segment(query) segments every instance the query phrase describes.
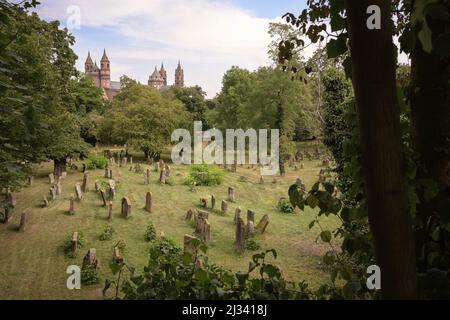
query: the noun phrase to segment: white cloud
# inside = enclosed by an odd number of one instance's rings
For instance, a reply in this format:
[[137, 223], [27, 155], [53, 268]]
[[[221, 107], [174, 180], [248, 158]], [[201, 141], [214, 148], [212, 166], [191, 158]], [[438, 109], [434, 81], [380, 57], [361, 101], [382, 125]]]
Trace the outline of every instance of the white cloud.
[[[80, 6], [81, 15], [81, 29], [74, 33], [86, 37], [83, 28], [90, 27], [99, 28], [109, 33], [109, 37], [116, 35], [117, 41], [102, 43], [102, 37], [98, 37], [95, 50], [98, 55], [101, 48], [106, 47], [111, 60], [113, 77], [121, 76], [113, 66], [122, 65], [121, 70], [129, 72], [137, 69], [139, 74], [127, 74], [144, 82], [153, 68], [155, 61], [168, 61], [172, 68], [177, 60], [181, 59], [184, 67], [186, 80], [189, 85], [200, 84], [211, 97], [220, 90], [223, 72], [233, 65], [251, 69], [268, 64], [267, 49], [270, 39], [267, 33], [268, 25], [271, 20], [257, 17], [242, 9], [235, 7], [224, 1], [192, 0], [152, 0], [148, 1], [138, 0], [93, 0], [52, 0], [44, 3], [38, 11], [44, 18], [61, 20], [63, 24], [68, 19], [67, 8], [72, 5]], [[83, 41], [75, 47], [82, 61], [89, 45], [92, 45], [94, 38], [87, 41]], [[125, 68], [124, 64], [129, 64], [130, 68]], [[173, 73], [171, 69], [167, 68], [169, 73]]]

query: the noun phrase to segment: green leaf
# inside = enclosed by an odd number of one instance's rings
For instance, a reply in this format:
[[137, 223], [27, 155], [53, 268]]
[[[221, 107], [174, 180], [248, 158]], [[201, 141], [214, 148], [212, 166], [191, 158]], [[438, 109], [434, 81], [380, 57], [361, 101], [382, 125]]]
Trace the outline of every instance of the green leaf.
[[346, 20], [339, 15], [337, 14], [332, 16], [330, 21], [331, 31], [334, 32], [340, 31], [346, 27]]
[[113, 275], [117, 274], [120, 270], [121, 270], [122, 266], [121, 264], [118, 264], [114, 262], [111, 262], [109, 265], [111, 272], [112, 270]]
[[306, 204], [307, 203], [309, 207], [314, 208], [318, 205], [319, 201], [315, 196], [311, 194], [311, 196], [310, 194], [306, 200]]
[[328, 58], [335, 58], [343, 54], [347, 51], [346, 39], [344, 37], [340, 37], [336, 39], [331, 39], [327, 44], [326, 49]]
[[320, 237], [322, 241], [327, 243], [331, 242], [331, 240], [332, 236], [330, 231], [326, 230], [320, 233]]

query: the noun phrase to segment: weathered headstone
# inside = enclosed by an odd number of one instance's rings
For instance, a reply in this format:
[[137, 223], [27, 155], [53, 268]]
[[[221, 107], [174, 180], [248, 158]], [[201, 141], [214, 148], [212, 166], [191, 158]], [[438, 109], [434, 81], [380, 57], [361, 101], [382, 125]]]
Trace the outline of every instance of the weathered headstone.
[[70, 200], [69, 209], [69, 213], [70, 215], [74, 215], [75, 213], [75, 204], [74, 197], [75, 196], [71, 195]]
[[114, 250], [113, 258], [113, 262], [117, 264], [122, 264], [124, 261], [123, 257], [120, 254], [120, 249], [117, 247], [115, 247]]
[[108, 220], [110, 221], [112, 220], [113, 208], [113, 204], [111, 200], [108, 205]]
[[50, 188], [50, 193], [49, 191], [51, 199], [52, 203], [53, 202], [56, 200], [56, 186], [54, 186]]
[[8, 204], [4, 207], [4, 218], [3, 223], [8, 223], [11, 219], [13, 215], [14, 209], [14, 207]]
[[128, 161], [127, 157], [123, 157], [121, 163], [120, 167], [121, 166], [122, 167], [126, 167], [127, 165], [127, 159]]
[[249, 239], [254, 237], [255, 233], [254, 222], [252, 221], [248, 221], [247, 225], [245, 227], [245, 231], [244, 233], [245, 239]]
[[113, 200], [115, 197], [116, 193], [115, 184], [114, 180], [110, 179], [108, 182], [108, 196], [109, 200]]
[[255, 220], [255, 215], [254, 211], [250, 210], [248, 210], [247, 213], [247, 222], [252, 221], [254, 224]]
[[148, 168], [144, 173], [144, 184], [147, 185], [150, 183], [150, 171]]
[[94, 248], [90, 248], [92, 249], [89, 249], [86, 255], [83, 260], [83, 264], [82, 267], [83, 269], [87, 267], [92, 267], [95, 269], [97, 269], [99, 262], [96, 255], [96, 249]]
[[228, 189], [228, 200], [232, 202], [236, 201], [235, 200], [235, 192], [234, 188], [230, 187]]
[[244, 253], [245, 249], [245, 236], [244, 232], [245, 232], [244, 228], [245, 228], [244, 222], [241, 217], [237, 221], [236, 226], [235, 239], [235, 243], [236, 249], [241, 256]]
[[234, 224], [237, 224], [238, 219], [241, 217], [241, 210], [240, 206], [238, 206], [235, 211], [234, 222]]
[[205, 219], [203, 224], [202, 233], [201, 231], [202, 240], [205, 242], [209, 242], [211, 239], [211, 227], [209, 221], [206, 219]]
[[228, 205], [227, 201], [223, 200], [222, 199], [221, 207], [221, 211], [223, 214], [227, 214], [228, 210]]
[[30, 213], [29, 209], [27, 209], [23, 211], [21, 217], [20, 215], [20, 220], [19, 231], [25, 231], [26, 227], [27, 229], [28, 222], [28, 218], [30, 214]]
[[78, 232], [73, 232], [71, 243], [71, 250], [74, 254], [75, 253], [78, 247], [78, 238], [79, 240]]
[[95, 183], [95, 190], [98, 191], [99, 191], [100, 187], [100, 184], [98, 180], [96, 180]]
[[213, 195], [211, 195], [211, 209], [214, 209], [215, 208], [216, 200], [215, 196]]
[[85, 172], [83, 178], [82, 188], [83, 192], [87, 192], [89, 190], [88, 183], [88, 172]]
[[200, 204], [202, 208], [207, 208], [207, 205], [208, 203], [206, 198], [201, 198], [200, 200]]
[[152, 194], [151, 192], [147, 192], [146, 197], [146, 201], [145, 210], [149, 212], [152, 212], [152, 203], [153, 199]]
[[15, 207], [17, 203], [17, 200], [15, 194], [11, 192], [8, 190], [6, 197], [6, 201], [10, 206]]
[[166, 178], [165, 169], [162, 169], [160, 172], [160, 177], [159, 179], [160, 183], [165, 184], [166, 182]]
[[67, 177], [67, 172], [65, 171], [63, 172], [62, 173], [60, 178], [62, 179], [66, 179]]
[[99, 191], [103, 202], [103, 206], [106, 206], [107, 204], [107, 197], [104, 189], [101, 188]]
[[131, 203], [128, 197], [124, 197], [123, 199], [122, 197], [121, 208], [121, 213], [124, 218], [129, 218], [131, 215]]
[[264, 179], [261, 175], [259, 181], [260, 184], [264, 184]]
[[27, 176], [27, 184], [30, 186], [32, 186], [34, 181], [34, 177], [32, 176]]
[[154, 165], [154, 169], [155, 167], [154, 171], [158, 172], [159, 170], [159, 164], [156, 162]]
[[55, 180], [54, 175], [55, 174], [51, 173], [48, 175], [49, 179], [49, 183], [52, 184], [53, 184]]
[[196, 246], [192, 243], [194, 239], [198, 239], [196, 237], [186, 234], [184, 236], [184, 253], [188, 253], [192, 255], [193, 262], [194, 261], [195, 261], [197, 254], [197, 250]]
[[169, 165], [167, 163], [165, 166], [165, 173], [166, 177], [170, 177], [171, 169]]
[[57, 195], [61, 195], [62, 191], [62, 189], [60, 181], [58, 181], [56, 185], [56, 193]]
[[49, 206], [49, 202], [47, 197], [45, 196], [43, 200], [43, 205], [44, 207], [48, 207]]
[[265, 231], [269, 223], [269, 217], [266, 213], [261, 219], [256, 228], [259, 233], [259, 234], [263, 234]]
[[78, 182], [75, 186], [75, 191], [77, 200], [80, 201], [82, 200], [83, 196], [81, 189], [81, 187], [79, 183]]
[[105, 170], [104, 177], [105, 178], [109, 178], [109, 170], [111, 170], [107, 167], [103, 170]]
[[186, 214], [185, 219], [186, 220], [190, 220], [188, 221], [193, 220], [191, 219], [195, 216], [193, 215], [196, 215], [196, 209], [189, 209]]
[[130, 165], [133, 165], [133, 159], [134, 158], [130, 157]]

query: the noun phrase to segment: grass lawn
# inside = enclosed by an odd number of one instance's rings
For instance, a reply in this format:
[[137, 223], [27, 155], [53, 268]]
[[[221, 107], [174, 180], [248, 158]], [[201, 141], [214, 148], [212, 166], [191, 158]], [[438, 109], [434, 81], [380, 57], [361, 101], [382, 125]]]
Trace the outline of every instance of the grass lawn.
[[[171, 175], [176, 183], [172, 186], [157, 183], [159, 174], [152, 170], [150, 185], [144, 185], [143, 175], [129, 171], [129, 165], [125, 168], [113, 167], [115, 178], [120, 173], [117, 196], [113, 203], [113, 219], [111, 224], [115, 231], [112, 241], [100, 241], [99, 236], [107, 225], [107, 209], [103, 207], [100, 195], [95, 190], [93, 181], [103, 179], [104, 170], [89, 171], [89, 190], [82, 201], [75, 203], [76, 212], [74, 216], [68, 215], [70, 194], [75, 194], [75, 184], [82, 182], [83, 174], [69, 169], [67, 178], [62, 181], [62, 194], [47, 208], [42, 207], [43, 197], [49, 193], [50, 185], [47, 176], [52, 170], [52, 163], [45, 163], [36, 168], [37, 174], [33, 186], [27, 187], [17, 194], [17, 205], [12, 219], [7, 225], [0, 225], [0, 299], [102, 299], [101, 291], [106, 278], [113, 278], [108, 266], [112, 258], [114, 244], [122, 238], [126, 243], [126, 249], [122, 253], [126, 261], [136, 266], [139, 272], [147, 264], [149, 243], [144, 240], [144, 233], [149, 220], [155, 225], [158, 236], [161, 231], [182, 246], [183, 234], [192, 234], [193, 226], [183, 219], [188, 209], [198, 206], [200, 198], [214, 194], [216, 198], [216, 207], [220, 208], [220, 201], [227, 198], [227, 187], [234, 186], [237, 202], [229, 204], [229, 215], [223, 216], [214, 212], [210, 214], [211, 234], [212, 239], [209, 245], [208, 254], [210, 261], [233, 271], [246, 270], [251, 257], [256, 252], [248, 251], [241, 257], [236, 254], [233, 246], [235, 229], [233, 218], [236, 206], [241, 206], [244, 219], [248, 208], [256, 212], [255, 223], [266, 213], [270, 215], [270, 222], [265, 234], [259, 237], [263, 249], [275, 248], [279, 256], [275, 263], [280, 266], [285, 277], [292, 281], [306, 280], [314, 287], [329, 280], [328, 274], [321, 269], [321, 257], [329, 248], [316, 239], [319, 232], [318, 226], [308, 231], [308, 224], [315, 216], [316, 212], [308, 208], [303, 212], [298, 211], [294, 214], [284, 214], [277, 211], [276, 205], [280, 197], [287, 197], [288, 187], [300, 176], [308, 189], [317, 179], [321, 161], [304, 161], [304, 168], [299, 171], [287, 167], [287, 177], [277, 177], [277, 183], [272, 183], [272, 177], [266, 177], [263, 185], [259, 184], [259, 174], [256, 168], [238, 167], [237, 173], [226, 172], [223, 185], [213, 187], [198, 187], [193, 192], [184, 182], [190, 166], [171, 166]], [[75, 264], [81, 266], [83, 257], [89, 248], [96, 248], [100, 263], [99, 284], [71, 291], [66, 288], [66, 267]], [[74, 231], [81, 231], [84, 235], [86, 244], [74, 259], [66, 258], [63, 251], [64, 244]], [[132, 217], [126, 220], [120, 216], [120, 201], [123, 196], [128, 196], [132, 204]], [[28, 229], [23, 233], [17, 232], [21, 212], [27, 208], [31, 209]], [[144, 209], [146, 191], [153, 192], [153, 213], [147, 213]], [[337, 219], [324, 217], [321, 221], [324, 228], [333, 229], [338, 225]], [[246, 176], [247, 182], [240, 182], [240, 176]]]

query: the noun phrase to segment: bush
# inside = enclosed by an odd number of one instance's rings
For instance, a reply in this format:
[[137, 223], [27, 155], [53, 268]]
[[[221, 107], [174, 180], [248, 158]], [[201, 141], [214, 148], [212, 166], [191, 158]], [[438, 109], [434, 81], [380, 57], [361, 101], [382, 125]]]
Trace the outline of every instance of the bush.
[[199, 165], [193, 165], [190, 170], [189, 176], [187, 177], [186, 184], [190, 185], [199, 186], [210, 186], [219, 185], [222, 183], [224, 175], [223, 171], [221, 169], [203, 164]]
[[101, 241], [111, 240], [112, 238], [113, 232], [114, 234], [114, 230], [111, 225], [110, 227], [109, 224], [103, 231], [99, 238], [100, 238], [100, 242]]
[[146, 231], [145, 232], [145, 237], [146, 241], [152, 241], [156, 239], [156, 231], [152, 223], [150, 223], [147, 227]]
[[85, 266], [81, 271], [81, 282], [84, 284], [88, 285], [95, 284], [98, 282], [98, 278], [97, 271], [94, 266]]
[[280, 199], [280, 200], [278, 203], [277, 208], [280, 212], [285, 213], [293, 213], [294, 211], [294, 209], [291, 204], [289, 200], [282, 198], [284, 199]]
[[108, 159], [102, 155], [90, 154], [87, 160], [87, 169], [91, 170], [96, 169], [103, 169], [107, 167], [108, 163]]
[[254, 239], [248, 239], [246, 242], [246, 249], [252, 251], [260, 250], [261, 246], [258, 240]]

